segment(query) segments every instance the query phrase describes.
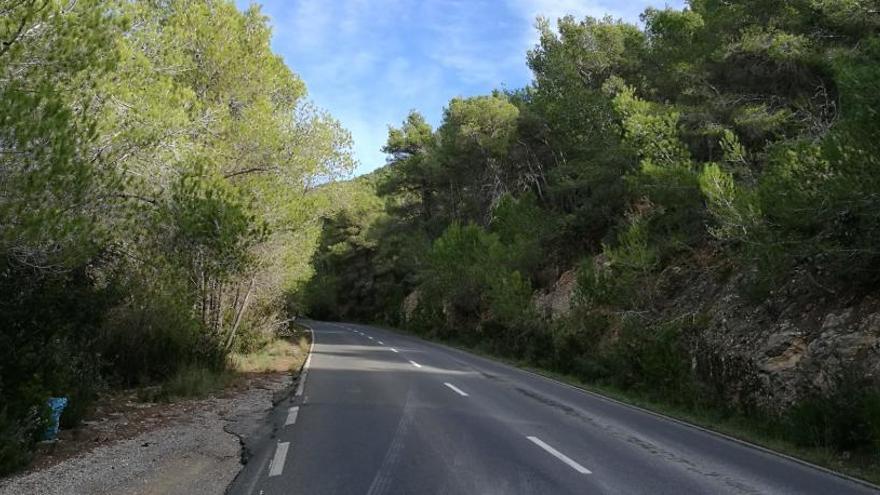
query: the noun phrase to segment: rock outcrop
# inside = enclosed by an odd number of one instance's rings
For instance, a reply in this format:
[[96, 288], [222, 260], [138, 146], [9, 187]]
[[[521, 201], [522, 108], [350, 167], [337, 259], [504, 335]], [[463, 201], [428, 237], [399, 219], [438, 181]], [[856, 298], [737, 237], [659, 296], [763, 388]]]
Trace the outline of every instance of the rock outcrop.
[[577, 280], [577, 272], [574, 268], [563, 273], [558, 279], [550, 290], [541, 290], [534, 293], [532, 300], [532, 305], [543, 317], [550, 319], [556, 319], [564, 317], [569, 314]]
[[[843, 382], [880, 385], [880, 299], [877, 295], [845, 296], [825, 292], [810, 282], [807, 276], [796, 276], [783, 287], [758, 303], [743, 296], [741, 273], [720, 283], [708, 270], [694, 269], [692, 264], [668, 270], [657, 283], [662, 292], [650, 314], [660, 322], [699, 314], [701, 323], [697, 331], [689, 337], [694, 372], [727, 402], [744, 407], [780, 412], [805, 398], [832, 394]], [[549, 320], [568, 316], [576, 284], [576, 270], [563, 272], [550, 291], [537, 291], [532, 304]]]

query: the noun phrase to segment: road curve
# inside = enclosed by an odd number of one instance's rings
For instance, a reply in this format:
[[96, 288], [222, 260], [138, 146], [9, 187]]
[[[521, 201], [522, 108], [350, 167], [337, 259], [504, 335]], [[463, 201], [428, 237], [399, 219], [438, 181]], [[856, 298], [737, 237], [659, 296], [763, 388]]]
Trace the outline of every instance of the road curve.
[[485, 358], [374, 327], [342, 323], [309, 322], [315, 337], [305, 379], [297, 391], [274, 410], [265, 437], [251, 445], [253, 455], [228, 492], [236, 494], [651, 494], [815, 494], [820, 495], [879, 494], [877, 490], [806, 465], [657, 416]]

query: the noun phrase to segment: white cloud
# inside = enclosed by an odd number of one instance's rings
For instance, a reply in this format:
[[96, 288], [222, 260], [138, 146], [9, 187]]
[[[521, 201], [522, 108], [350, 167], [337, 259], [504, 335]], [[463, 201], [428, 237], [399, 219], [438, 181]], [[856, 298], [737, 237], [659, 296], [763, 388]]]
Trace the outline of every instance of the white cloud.
[[[533, 21], [539, 14], [551, 19], [567, 15], [600, 17], [606, 14], [635, 21], [648, 1], [582, 0], [260, 0], [274, 27], [273, 48], [283, 56], [289, 66], [303, 78], [315, 103], [335, 116], [352, 133], [356, 155], [361, 162], [360, 173], [385, 163], [380, 149], [387, 136], [387, 124], [399, 125], [410, 109], [421, 110], [433, 123], [440, 119], [443, 107], [451, 97], [485, 93], [502, 85], [517, 87], [530, 79], [524, 53], [538, 41]], [[236, 0], [240, 7], [250, 0]]]
[[425, 20], [431, 42], [424, 52], [433, 62], [446, 69], [450, 75], [469, 85], [481, 85], [491, 89], [501, 84], [512, 67], [516, 67], [523, 55], [515, 39], [505, 36], [509, 30], [509, 12], [503, 11], [504, 5], [492, 0], [448, 0], [423, 2], [418, 15]]
[[[506, 0], [513, 10], [529, 23], [528, 28], [524, 35], [526, 48], [532, 48], [539, 40], [539, 35], [534, 26], [534, 22], [538, 17], [542, 17], [550, 21], [553, 26], [557, 19], [570, 15], [578, 19], [587, 17], [602, 18], [609, 15], [614, 18], [621, 18], [631, 22], [636, 22], [645, 2], [636, 0], [628, 2], [615, 2], [616, 6], [610, 6], [600, 1], [590, 0]], [[619, 7], [624, 4], [624, 9]]]

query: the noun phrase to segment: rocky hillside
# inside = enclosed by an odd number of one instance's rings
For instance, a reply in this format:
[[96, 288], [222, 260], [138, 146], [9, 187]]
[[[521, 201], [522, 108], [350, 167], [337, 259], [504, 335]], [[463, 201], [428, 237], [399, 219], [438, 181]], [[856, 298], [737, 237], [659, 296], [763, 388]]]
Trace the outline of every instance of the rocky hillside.
[[[761, 301], [753, 300], [743, 293], [742, 277], [734, 276], [722, 282], [713, 274], [676, 267], [668, 271], [664, 284], [667, 298], [658, 309], [655, 319], [697, 318], [703, 324], [689, 336], [689, 350], [694, 374], [717, 387], [725, 401], [745, 409], [752, 407], [781, 413], [796, 404], [815, 396], [832, 396], [853, 382], [861, 383], [868, 387], [880, 385], [880, 299], [875, 295], [848, 295], [832, 293], [819, 287], [805, 275], [795, 277]], [[577, 289], [576, 269], [564, 272], [550, 289], [535, 291], [532, 302], [535, 308], [551, 324], [570, 317]], [[612, 342], [618, 335], [611, 333], [604, 338]], [[407, 314], [414, 313], [410, 302]]]

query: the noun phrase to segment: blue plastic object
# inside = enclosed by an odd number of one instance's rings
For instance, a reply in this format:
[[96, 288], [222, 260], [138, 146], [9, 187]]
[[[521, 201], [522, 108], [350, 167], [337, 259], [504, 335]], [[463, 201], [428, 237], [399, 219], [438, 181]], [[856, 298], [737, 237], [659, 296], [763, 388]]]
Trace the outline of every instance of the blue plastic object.
[[59, 424], [61, 415], [68, 403], [68, 397], [53, 397], [48, 399], [48, 404], [51, 410], [50, 425], [44, 435], [44, 440], [56, 440], [59, 430]]

